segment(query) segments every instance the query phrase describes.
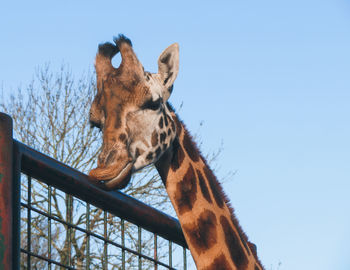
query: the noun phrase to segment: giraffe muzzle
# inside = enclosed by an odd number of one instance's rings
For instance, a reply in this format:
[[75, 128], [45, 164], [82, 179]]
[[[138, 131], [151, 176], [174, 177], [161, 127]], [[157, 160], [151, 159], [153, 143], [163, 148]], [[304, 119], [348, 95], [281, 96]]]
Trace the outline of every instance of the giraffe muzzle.
[[127, 186], [131, 179], [132, 170], [134, 163], [132, 160], [129, 159], [125, 162], [115, 162], [106, 166], [100, 166], [90, 171], [89, 176], [89, 180], [101, 188], [105, 190], [110, 190], [121, 189]]
[[127, 186], [131, 179], [133, 163], [129, 163], [119, 174], [119, 175], [110, 180], [102, 182], [102, 186], [101, 187], [106, 190], [113, 190], [125, 188]]

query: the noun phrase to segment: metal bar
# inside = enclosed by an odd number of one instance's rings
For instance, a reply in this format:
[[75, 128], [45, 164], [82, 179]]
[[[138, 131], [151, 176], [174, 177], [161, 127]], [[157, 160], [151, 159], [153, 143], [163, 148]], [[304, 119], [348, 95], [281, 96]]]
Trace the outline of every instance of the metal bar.
[[[89, 270], [90, 266], [90, 234], [87, 234], [86, 254], [87, 258], [86, 259], [86, 270]], [[86, 208], [86, 227], [87, 231], [90, 231], [90, 204], [87, 203]]]
[[[71, 226], [67, 225], [66, 233], [67, 235], [66, 239], [68, 258], [68, 265], [71, 266], [71, 256], [72, 236], [72, 230]], [[67, 208], [66, 212], [66, 216], [67, 224], [72, 224], [72, 196], [68, 194], [66, 194], [66, 206]]]
[[173, 242], [169, 241], [169, 266], [172, 267], [172, 243]]
[[[35, 257], [41, 259], [41, 260], [49, 262], [49, 263], [57, 265], [63, 267], [65, 269], [76, 270], [76, 268], [68, 266], [54, 260], [50, 259], [38, 254], [31, 252], [28, 251], [24, 249], [20, 249], [21, 252], [27, 254], [29, 258], [30, 256]], [[30, 266], [27, 268], [30, 269]]]
[[183, 248], [183, 262], [184, 264], [183, 269], [186, 270], [187, 270], [187, 250], [184, 246]]
[[14, 140], [14, 142], [18, 147], [22, 155], [22, 171], [27, 174], [31, 175], [35, 178], [83, 200], [131, 222], [138, 225], [151, 232], [155, 233], [164, 238], [182, 246], [187, 246], [178, 220], [142, 203], [139, 201], [118, 191], [108, 192], [101, 189], [88, 181], [88, 176], [61, 163], [43, 154], [38, 152], [23, 144]]
[[[28, 183], [28, 189], [27, 196], [28, 202], [27, 221], [27, 250], [30, 254], [31, 250], [31, 188], [32, 184], [31, 177], [29, 176], [27, 177]], [[29, 254], [27, 257], [27, 266], [30, 270], [31, 268], [31, 257]]]
[[[69, 258], [69, 266], [73, 265], [72, 264], [72, 240], [73, 230], [71, 226], [69, 228]], [[70, 194], [69, 197], [69, 223], [73, 224], [73, 198]]]
[[[108, 253], [107, 247], [107, 243], [108, 245], [107, 241], [104, 241], [104, 260], [103, 258], [104, 264], [103, 262], [104, 266], [104, 269], [108, 270], [108, 262], [107, 251]], [[107, 213], [108, 212], [104, 211], [104, 239], [107, 239]]]
[[13, 150], [13, 170], [12, 185], [12, 189], [13, 203], [12, 201], [13, 215], [12, 235], [13, 246], [12, 269], [19, 270], [20, 268], [20, 248], [21, 243], [20, 238], [21, 238], [20, 233], [20, 225], [21, 219], [20, 214], [21, 208], [20, 204], [21, 198], [21, 156], [18, 150], [17, 146], [14, 145]]
[[[141, 254], [142, 250], [141, 235], [141, 228], [142, 227], [138, 226], [138, 253]], [[142, 268], [142, 258], [139, 254], [138, 261], [138, 269], [141, 270]]]
[[[48, 257], [51, 261], [51, 249], [52, 243], [51, 226], [51, 218], [52, 217], [48, 217]], [[51, 209], [52, 199], [51, 195], [52, 191], [52, 187], [50, 186], [48, 186], [48, 212], [49, 216], [53, 215], [52, 214], [52, 207]], [[49, 270], [51, 270], [51, 262], [48, 262], [48, 264]]]
[[121, 221], [121, 237], [122, 253], [122, 270], [125, 270], [125, 222], [123, 218]]
[[12, 127], [12, 120], [10, 116], [0, 113], [0, 269], [12, 269], [13, 250], [12, 227], [13, 220], [12, 197], [13, 159], [13, 150]]
[[157, 262], [158, 258], [157, 249], [157, 234], [154, 234], [154, 261], [155, 259], [154, 265], [154, 269], [157, 270], [158, 268]]

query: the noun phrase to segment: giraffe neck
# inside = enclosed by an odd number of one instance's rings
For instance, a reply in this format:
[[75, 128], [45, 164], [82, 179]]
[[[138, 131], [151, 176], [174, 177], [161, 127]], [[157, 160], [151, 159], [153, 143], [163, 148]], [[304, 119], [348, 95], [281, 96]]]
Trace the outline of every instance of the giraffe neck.
[[183, 124], [178, 119], [174, 113], [173, 117], [177, 126], [177, 137], [172, 146], [161, 158], [156, 164], [157, 169], [165, 185], [167, 192], [175, 210], [183, 230], [184, 235], [193, 258], [198, 269], [213, 270], [224, 269], [222, 270], [237, 269], [263, 269], [256, 255], [253, 244], [249, 243], [246, 236], [241, 229], [228, 204], [226, 199], [216, 178], [204, 160]]

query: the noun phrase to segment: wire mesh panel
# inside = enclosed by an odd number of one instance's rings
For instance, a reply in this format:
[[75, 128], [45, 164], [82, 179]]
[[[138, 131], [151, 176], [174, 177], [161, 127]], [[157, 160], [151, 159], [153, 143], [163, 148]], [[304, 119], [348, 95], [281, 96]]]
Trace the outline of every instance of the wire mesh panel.
[[187, 251], [184, 247], [163, 238], [136, 225], [60, 190], [44, 183], [26, 174], [21, 174], [21, 258], [20, 263], [21, 269], [160, 269], [187, 269]]
[[0, 209], [1, 219], [10, 221], [2, 227], [8, 229], [9, 233], [0, 232], [0, 236], [8, 243], [8, 249], [0, 249], [0, 268], [4, 265], [6, 269], [164, 269], [188, 269], [188, 261], [192, 260], [188, 254], [187, 245], [177, 220], [139, 201], [120, 192], [107, 192], [90, 183], [86, 175], [63, 164], [11, 138], [12, 134], [10, 117], [0, 113], [0, 138], [6, 138], [0, 141], [0, 179], [2, 196], [0, 202]]

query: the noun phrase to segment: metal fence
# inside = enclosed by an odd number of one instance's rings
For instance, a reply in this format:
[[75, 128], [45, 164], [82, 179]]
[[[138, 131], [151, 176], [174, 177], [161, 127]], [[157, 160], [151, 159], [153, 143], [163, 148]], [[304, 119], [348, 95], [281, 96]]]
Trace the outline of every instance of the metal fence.
[[89, 182], [86, 175], [39, 152], [13, 139], [12, 132], [12, 118], [0, 112], [0, 269], [183, 269], [187, 269], [188, 252], [186, 243], [178, 220], [118, 191], [108, 192], [100, 189]]

